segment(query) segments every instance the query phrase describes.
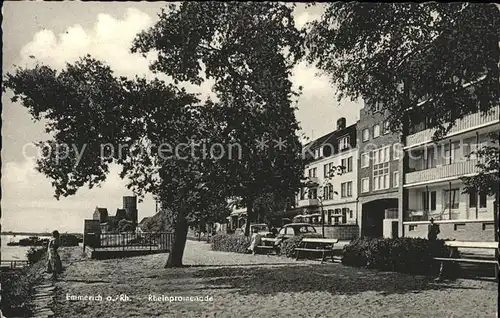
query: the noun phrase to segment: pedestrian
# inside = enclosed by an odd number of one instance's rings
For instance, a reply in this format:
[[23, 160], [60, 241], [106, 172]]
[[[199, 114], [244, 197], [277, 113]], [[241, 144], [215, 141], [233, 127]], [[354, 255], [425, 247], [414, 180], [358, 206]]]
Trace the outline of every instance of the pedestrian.
[[436, 241], [437, 239], [437, 237], [440, 232], [439, 225], [435, 224], [433, 218], [431, 218], [430, 221], [430, 223], [428, 227], [428, 240], [431, 241]]
[[261, 237], [258, 232], [258, 228], [256, 227], [253, 228], [253, 233], [251, 239], [251, 243], [248, 249], [255, 255], [256, 253], [257, 246], [259, 246], [261, 241]]
[[52, 237], [48, 244], [48, 253], [47, 272], [53, 274], [53, 278], [57, 280], [57, 274], [62, 273], [62, 263], [58, 251], [60, 244], [60, 233], [56, 230], [52, 232]]

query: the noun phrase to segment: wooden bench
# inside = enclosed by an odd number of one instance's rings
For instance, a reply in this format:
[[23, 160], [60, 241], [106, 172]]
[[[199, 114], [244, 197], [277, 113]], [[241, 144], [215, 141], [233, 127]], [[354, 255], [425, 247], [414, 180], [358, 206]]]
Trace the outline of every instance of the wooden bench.
[[328, 255], [330, 255], [333, 263], [334, 259], [333, 257], [334, 255], [334, 251], [333, 247], [339, 241], [338, 239], [318, 238], [304, 238], [302, 240], [297, 248], [295, 248], [296, 256], [296, 260], [299, 260], [300, 256], [300, 252], [317, 252], [322, 254], [322, 258], [321, 263], [323, 263]]
[[266, 250], [268, 257], [271, 252], [277, 252], [277, 249], [275, 244], [277, 241], [277, 239], [275, 238], [261, 238], [261, 245], [256, 246], [257, 250]]
[[[445, 241], [446, 246], [458, 249], [459, 248], [484, 249], [490, 249], [498, 251], [498, 242], [478, 242], [456, 241]], [[438, 257], [434, 257], [434, 260], [443, 262], [447, 261], [458, 262], [470, 263], [485, 264], [495, 264], [495, 278], [498, 278], [499, 263], [497, 258], [494, 260], [467, 258]]]

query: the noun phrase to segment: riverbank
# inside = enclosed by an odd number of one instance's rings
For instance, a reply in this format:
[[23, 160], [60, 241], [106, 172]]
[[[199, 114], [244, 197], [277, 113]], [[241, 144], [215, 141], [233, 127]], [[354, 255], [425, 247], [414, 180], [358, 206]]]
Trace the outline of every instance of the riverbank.
[[6, 317], [28, 317], [33, 314], [33, 311], [35, 307], [33, 298], [34, 288], [42, 279], [44, 274], [47, 258], [47, 254], [44, 252], [40, 259], [35, 263], [20, 270], [16, 270], [6, 271], [1, 273], [1, 302], [2, 314]]
[[[78, 248], [65, 248], [62, 256], [67, 268], [56, 285], [57, 295], [54, 309], [58, 317], [154, 317], [256, 317], [260, 316], [277, 317], [494, 317], [497, 309], [497, 283], [462, 279], [454, 281], [436, 282], [431, 278], [397, 273], [380, 272], [329, 263], [321, 265], [318, 261], [301, 261], [273, 256], [228, 253], [211, 251], [210, 244], [188, 240], [184, 257], [185, 268], [169, 269], [163, 268], [168, 254], [161, 254], [114, 260], [99, 261], [86, 259]], [[101, 297], [92, 299], [88, 296]]]

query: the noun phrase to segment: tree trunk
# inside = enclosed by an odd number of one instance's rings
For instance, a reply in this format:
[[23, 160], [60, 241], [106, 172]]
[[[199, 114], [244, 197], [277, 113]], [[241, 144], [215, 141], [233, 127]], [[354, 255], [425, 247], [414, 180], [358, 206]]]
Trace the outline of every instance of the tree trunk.
[[246, 220], [245, 231], [244, 235], [247, 236], [251, 235], [250, 234], [250, 223], [252, 219], [253, 213], [253, 199], [249, 199], [247, 205], [247, 216]]
[[188, 228], [188, 224], [184, 216], [185, 215], [180, 215], [177, 221], [175, 226], [174, 239], [172, 246], [165, 268], [181, 267], [183, 266], [182, 261], [184, 251], [187, 238]]

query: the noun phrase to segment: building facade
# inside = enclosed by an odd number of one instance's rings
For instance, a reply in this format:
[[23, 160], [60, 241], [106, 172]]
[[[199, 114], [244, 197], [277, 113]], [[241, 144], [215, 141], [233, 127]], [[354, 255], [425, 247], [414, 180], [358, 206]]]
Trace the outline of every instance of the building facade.
[[426, 237], [428, 220], [432, 217], [440, 227], [440, 237], [446, 239], [453, 239], [471, 241], [494, 241], [494, 222], [495, 196], [478, 195], [477, 192], [465, 193], [460, 177], [476, 175], [479, 171], [476, 165], [480, 159], [469, 155], [473, 151], [491, 143], [489, 133], [499, 131], [499, 108], [495, 107], [491, 114], [484, 116], [479, 113], [471, 114], [456, 122], [454, 126], [448, 134], [438, 142], [432, 142], [434, 130], [426, 128], [425, 121], [410, 128], [407, 135], [403, 137], [405, 158], [400, 164], [405, 171], [400, 187], [402, 212], [399, 218], [402, 225], [399, 230], [404, 236], [413, 237]]
[[[336, 130], [311, 142], [305, 146], [303, 153], [309, 157], [305, 168], [304, 175], [310, 183], [308, 187], [301, 189], [297, 196], [296, 209], [297, 213], [309, 218], [313, 224], [320, 224], [323, 213], [325, 218], [324, 225], [354, 225], [357, 232], [358, 214], [357, 196], [358, 192], [357, 172], [358, 151], [356, 147], [356, 124], [346, 127], [344, 118], [339, 118]], [[343, 167], [343, 171], [339, 171], [338, 167]]]
[[358, 147], [359, 152], [357, 185], [359, 190], [360, 230], [360, 235], [367, 237], [396, 237], [398, 233], [398, 226], [397, 222], [398, 216], [399, 178], [399, 158], [401, 153], [400, 140], [400, 134], [389, 130], [386, 113], [380, 111], [381, 104], [370, 105], [365, 102], [364, 107], [360, 111], [360, 119], [357, 125]]

